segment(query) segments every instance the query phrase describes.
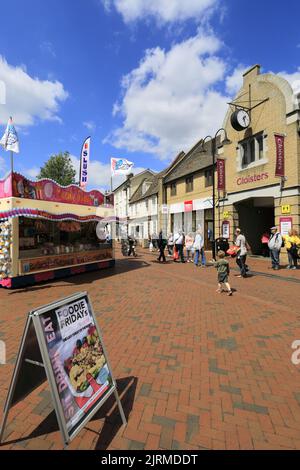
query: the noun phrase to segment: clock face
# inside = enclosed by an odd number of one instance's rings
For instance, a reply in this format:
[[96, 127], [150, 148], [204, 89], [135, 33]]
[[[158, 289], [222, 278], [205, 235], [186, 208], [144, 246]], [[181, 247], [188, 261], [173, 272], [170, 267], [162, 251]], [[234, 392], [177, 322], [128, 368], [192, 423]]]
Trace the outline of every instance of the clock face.
[[246, 110], [241, 109], [237, 109], [231, 116], [231, 124], [234, 129], [238, 131], [242, 131], [249, 127], [250, 123], [250, 117]]
[[237, 114], [237, 120], [240, 126], [244, 128], [246, 128], [249, 126], [250, 122], [250, 118], [248, 113], [244, 110], [239, 110]]

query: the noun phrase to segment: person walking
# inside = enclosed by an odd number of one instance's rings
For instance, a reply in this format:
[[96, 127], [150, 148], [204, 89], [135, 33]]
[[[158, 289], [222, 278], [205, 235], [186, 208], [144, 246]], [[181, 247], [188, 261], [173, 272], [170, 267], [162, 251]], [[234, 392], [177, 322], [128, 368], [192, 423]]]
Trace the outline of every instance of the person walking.
[[158, 251], [158, 237], [155, 231], [152, 235], [152, 240], [153, 248]]
[[194, 250], [194, 262], [195, 266], [199, 266], [199, 260], [201, 254], [201, 264], [202, 266], [206, 266], [206, 262], [204, 248], [204, 240], [203, 238], [201, 229], [198, 229], [196, 233], [196, 234], [193, 246]]
[[151, 236], [150, 233], [148, 237], [148, 241], [149, 251], [152, 252], [153, 250], [153, 245]]
[[235, 245], [238, 249], [237, 248], [237, 253], [236, 262], [239, 267], [240, 271], [240, 275], [237, 277], [243, 277], [243, 278], [247, 277], [247, 272], [248, 268], [246, 264], [247, 252], [247, 244], [245, 236], [242, 233], [240, 228], [237, 228], [235, 232], [236, 237], [235, 244]]
[[284, 237], [283, 236], [284, 240], [285, 246], [287, 250], [289, 263], [286, 269], [291, 269], [295, 270], [297, 269], [298, 259], [298, 251], [300, 247], [300, 239], [297, 230], [293, 229], [291, 229], [288, 233], [288, 235]]
[[132, 253], [135, 258], [137, 255], [136, 250], [136, 246], [137, 244], [136, 239], [132, 236], [128, 236], [128, 243], [129, 247], [128, 256], [131, 256]]
[[167, 244], [167, 240], [164, 238], [162, 230], [159, 233], [158, 242], [158, 246], [160, 254], [159, 255], [158, 260], [160, 262], [162, 260], [164, 264], [166, 261], [165, 255], [164, 251]]
[[194, 242], [194, 237], [192, 232], [189, 232], [185, 238], [185, 242], [186, 252], [187, 263], [192, 262], [193, 262], [194, 250], [193, 246]]
[[174, 244], [174, 238], [172, 233], [170, 233], [168, 237], [168, 242], [167, 246], [168, 250], [168, 256], [173, 256]]
[[177, 234], [174, 237], [175, 250], [177, 251], [179, 256], [182, 263], [185, 263], [183, 251], [183, 249], [185, 242], [185, 236], [183, 231], [181, 230], [179, 230]]
[[224, 284], [227, 290], [227, 295], [231, 297], [232, 293], [231, 287], [228, 281], [228, 279], [230, 271], [229, 264], [228, 260], [225, 259], [225, 252], [223, 251], [219, 251], [218, 254], [218, 261], [215, 262], [214, 265], [217, 270], [218, 276], [218, 288], [216, 292], [221, 293], [222, 293], [223, 289]]
[[275, 270], [279, 270], [280, 268], [280, 252], [282, 247], [283, 241], [282, 237], [276, 226], [275, 226], [271, 228], [271, 234], [268, 245], [270, 252], [272, 265], [271, 268]]

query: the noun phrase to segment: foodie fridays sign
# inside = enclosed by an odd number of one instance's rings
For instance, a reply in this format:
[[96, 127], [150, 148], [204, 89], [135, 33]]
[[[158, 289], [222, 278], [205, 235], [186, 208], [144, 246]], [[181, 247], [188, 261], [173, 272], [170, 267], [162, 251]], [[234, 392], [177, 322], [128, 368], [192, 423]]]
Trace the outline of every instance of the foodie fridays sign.
[[[96, 321], [87, 293], [83, 292], [48, 305], [30, 313], [24, 334], [14, 374], [8, 395], [4, 411], [4, 417], [0, 435], [0, 443], [2, 437], [8, 413], [11, 406], [24, 399], [27, 395], [48, 378], [54, 405], [59, 425], [65, 445], [69, 443], [98, 410], [113, 392], [118, 403], [120, 414], [125, 425], [126, 421], [116, 388], [99, 328]], [[44, 375], [38, 374], [36, 380], [33, 371], [44, 367]], [[27, 368], [27, 373], [22, 372], [24, 364]], [[24, 385], [27, 380], [31, 385]]]

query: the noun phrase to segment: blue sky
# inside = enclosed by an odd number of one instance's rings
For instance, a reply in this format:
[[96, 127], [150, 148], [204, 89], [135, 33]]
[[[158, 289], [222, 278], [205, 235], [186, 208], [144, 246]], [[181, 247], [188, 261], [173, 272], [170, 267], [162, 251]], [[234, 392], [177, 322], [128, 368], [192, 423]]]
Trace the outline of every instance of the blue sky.
[[[136, 171], [149, 167], [158, 172], [181, 150], [186, 150], [202, 137], [216, 130], [221, 123], [226, 110], [226, 103], [238, 92], [242, 71], [256, 63], [261, 63], [263, 72], [280, 73], [288, 79], [296, 91], [300, 89], [300, 31], [297, 23], [300, 15], [300, 1], [288, 0], [280, 7], [270, 0], [130, 0], [11, 0], [1, 6], [0, 51], [0, 80], [6, 84], [6, 104], [0, 104], [0, 129], [4, 131], [8, 115], [12, 115], [18, 128], [22, 152], [15, 157], [15, 169], [33, 178], [51, 154], [68, 149], [77, 167], [82, 142], [87, 135], [92, 135], [90, 187], [108, 187], [110, 183], [109, 164], [111, 156], [125, 157], [134, 162]], [[7, 154], [0, 150], [0, 174], [4, 175], [9, 168]]]

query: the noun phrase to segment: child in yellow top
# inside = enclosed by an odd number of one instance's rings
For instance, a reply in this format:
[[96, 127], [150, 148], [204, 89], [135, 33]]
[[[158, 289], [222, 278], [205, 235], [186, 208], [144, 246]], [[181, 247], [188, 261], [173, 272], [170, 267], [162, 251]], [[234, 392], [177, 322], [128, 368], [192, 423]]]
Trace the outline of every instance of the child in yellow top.
[[287, 250], [288, 256], [289, 264], [286, 269], [291, 269], [296, 270], [297, 268], [298, 252], [299, 247], [300, 249], [300, 239], [298, 233], [295, 229], [291, 229], [288, 233], [288, 235], [284, 237], [285, 246]]

